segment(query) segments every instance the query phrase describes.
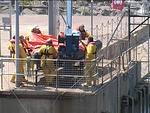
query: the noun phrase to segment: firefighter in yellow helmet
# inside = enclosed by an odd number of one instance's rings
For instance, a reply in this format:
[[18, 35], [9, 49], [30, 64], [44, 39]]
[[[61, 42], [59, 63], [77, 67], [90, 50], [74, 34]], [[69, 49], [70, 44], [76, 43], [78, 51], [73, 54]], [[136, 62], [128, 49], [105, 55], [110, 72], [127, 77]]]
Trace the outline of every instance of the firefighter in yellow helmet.
[[89, 86], [96, 85], [96, 80], [93, 76], [96, 72], [95, 68], [96, 66], [96, 62], [91, 60], [97, 59], [96, 58], [96, 48], [94, 40], [93, 42], [93, 37], [89, 37], [88, 39], [88, 43], [86, 49], [86, 67], [85, 71], [86, 75], [86, 82], [85, 86]]
[[[10, 42], [8, 46], [8, 48], [12, 54], [12, 58], [16, 58], [16, 54], [14, 53], [16, 53], [15, 48], [15, 35], [11, 41], [10, 39]], [[21, 42], [20, 41], [21, 37], [19, 37], [19, 58], [26, 58], [27, 56], [26, 52]], [[26, 62], [27, 61], [19, 61], [19, 71], [21, 74], [25, 74]], [[15, 75], [13, 75], [10, 81], [14, 83], [15, 83]], [[21, 82], [20, 80], [20, 84], [22, 82], [27, 82], [27, 81], [23, 75]], [[15, 64], [15, 61], [14, 62]]]
[[41, 62], [41, 66], [43, 69], [44, 73], [46, 76], [45, 77], [47, 85], [48, 84], [52, 84], [53, 81], [55, 77], [53, 76], [47, 75], [50, 74], [55, 74], [55, 72], [54, 61], [50, 60], [51, 59], [57, 58], [56, 57], [57, 53], [55, 49], [52, 44], [53, 44], [51, 39], [49, 39], [45, 42], [47, 42], [47, 45], [45, 45], [41, 46], [41, 47], [38, 52], [38, 55], [41, 55], [41, 59], [50, 59], [48, 60], [42, 60]]

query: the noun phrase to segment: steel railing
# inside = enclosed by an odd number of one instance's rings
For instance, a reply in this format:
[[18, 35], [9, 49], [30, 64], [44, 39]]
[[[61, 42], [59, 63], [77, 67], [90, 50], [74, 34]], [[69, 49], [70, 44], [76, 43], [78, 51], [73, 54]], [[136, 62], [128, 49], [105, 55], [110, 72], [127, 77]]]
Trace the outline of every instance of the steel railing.
[[[70, 60], [50, 59], [33, 59], [27, 58], [29, 59], [24, 59], [18, 58], [20, 59], [6, 58], [1, 58], [0, 60], [1, 68], [0, 72], [1, 78], [1, 88], [7, 84], [10, 80], [13, 75], [15, 75], [15, 69], [16, 69], [15, 65], [15, 61], [18, 60], [19, 64], [19, 69], [20, 73], [17, 75], [24, 76], [29, 81], [24, 83], [25, 86], [34, 86], [32, 87], [41, 86], [52, 87], [50, 86], [57, 88], [80, 88], [86, 81], [88, 79], [87, 74], [98, 75], [97, 72], [98, 72], [96, 66], [96, 60], [91, 61], [81, 60]], [[43, 62], [43, 66], [41, 68], [40, 64], [42, 64], [39, 62]], [[4, 79], [7, 79], [7, 83], [4, 83]], [[94, 77], [91, 77], [91, 81], [92, 79]]]
[[[28, 82], [24, 82], [24, 86], [30, 86], [34, 87], [38, 86], [47, 87], [52, 87], [57, 89], [60, 88], [81, 89], [87, 89], [91, 90], [91, 86], [90, 88], [86, 86], [85, 88], [84, 84], [89, 80], [93, 85], [94, 79], [96, 82], [96, 86], [102, 85], [111, 80], [119, 74], [121, 70], [126, 70], [129, 65], [131, 61], [135, 61], [135, 58], [131, 57], [132, 58], [130, 62], [127, 60], [129, 56], [128, 55], [129, 50], [122, 54], [122, 56], [119, 56], [113, 60], [112, 59], [109, 63], [102, 57], [91, 61], [83, 60], [71, 60], [51, 59], [30, 59], [32, 58], [25, 59], [1, 58], [0, 61], [1, 66], [0, 64], [1, 71], [0, 69], [1, 81], [1, 88], [6, 88], [7, 84], [13, 84], [9, 82], [13, 74], [14, 76], [15, 74], [15, 61], [17, 60], [19, 61], [20, 71], [19, 75], [22, 76], [24, 75]], [[43, 62], [44, 66], [40, 67], [40, 62]]]

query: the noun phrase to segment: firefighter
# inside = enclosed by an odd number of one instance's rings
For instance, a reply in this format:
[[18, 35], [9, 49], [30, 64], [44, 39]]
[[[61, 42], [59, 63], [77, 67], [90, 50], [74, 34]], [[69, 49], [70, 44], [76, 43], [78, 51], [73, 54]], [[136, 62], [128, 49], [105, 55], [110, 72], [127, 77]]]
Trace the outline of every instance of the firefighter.
[[[53, 46], [52, 40], [50, 39], [49, 39], [46, 41], [47, 45], [45, 45], [41, 46], [41, 47], [38, 52], [38, 55], [41, 55], [41, 59], [55, 59], [57, 54], [57, 53], [54, 47]], [[41, 63], [42, 64], [40, 64], [43, 69], [44, 73], [46, 76], [45, 75], [46, 83], [47, 85], [51, 85], [55, 77], [53, 76], [48, 76], [48, 74], [55, 74], [55, 72], [54, 61], [50, 60], [46, 61], [48, 60], [42, 60]]]
[[30, 31], [37, 34], [42, 34], [42, 33], [38, 25], [34, 26], [34, 28]]
[[9, 51], [10, 49], [11, 57], [14, 58], [15, 58], [15, 36], [13, 36], [13, 37], [10, 41], [9, 45], [8, 46]]
[[85, 26], [83, 24], [81, 25], [77, 28], [76, 27], [76, 31], [80, 31], [80, 38], [81, 40], [85, 40], [87, 38], [91, 36], [91, 34], [85, 30]]
[[25, 39], [23, 35], [22, 34], [19, 38], [21, 44], [22, 44], [25, 51], [27, 55], [27, 56], [31, 56], [32, 48], [31, 50], [32, 47], [28, 45], [28, 40]]
[[32, 33], [40, 34], [40, 35], [45, 33], [41, 32], [41, 31], [38, 25], [35, 26], [31, 29], [31, 30], [25, 37], [25, 39], [29, 41], [29, 37], [31, 34]]
[[[16, 53], [15, 48], [15, 35], [11, 41], [10, 39], [10, 42], [8, 46], [8, 48], [10, 51], [12, 55], [12, 58], [16, 58], [16, 54], [14, 53]], [[26, 52], [23, 46], [23, 45], [20, 40], [21, 37], [19, 37], [19, 58], [26, 58], [27, 57]], [[19, 73], [24, 74], [25, 74], [26, 62], [27, 61], [19, 61]], [[23, 76], [20, 82], [21, 85], [22, 83], [23, 82], [27, 82], [27, 81], [24, 76]], [[10, 82], [15, 83], [15, 75], [13, 75], [10, 81]], [[15, 64], [15, 61], [14, 62]]]
[[85, 52], [86, 56], [86, 66], [85, 70], [86, 76], [86, 84], [83, 85], [86, 86], [90, 86], [94, 85], [92, 86], [96, 85], [96, 79], [93, 77], [92, 77], [95, 73], [96, 71], [95, 70], [96, 62], [91, 60], [97, 59], [96, 58], [96, 48], [94, 40], [93, 42], [93, 37], [89, 37], [88, 40], [88, 44], [86, 46], [86, 54]]

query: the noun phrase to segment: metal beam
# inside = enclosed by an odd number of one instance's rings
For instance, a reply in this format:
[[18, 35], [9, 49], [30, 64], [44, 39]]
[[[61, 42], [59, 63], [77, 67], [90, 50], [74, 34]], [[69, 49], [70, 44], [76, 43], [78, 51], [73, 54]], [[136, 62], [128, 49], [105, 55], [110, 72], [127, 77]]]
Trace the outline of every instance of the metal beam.
[[19, 81], [20, 83], [19, 74], [19, 60], [18, 62], [19, 54], [19, 7], [18, 0], [15, 0], [15, 14], [16, 12], [15, 18], [16, 22], [15, 20], [15, 32], [16, 30], [15, 37], [15, 46], [16, 52], [15, 50], [16, 54], [16, 60], [17, 58], [16, 63], [16, 87], [20, 87]]
[[10, 1], [9, 6], [9, 12], [10, 24], [10, 40], [12, 36], [12, 23], [11, 25], [12, 19], [11, 21], [12, 17], [11, 19], [12, 11], [12, 7], [11, 9], [12, 3], [12, 1]]
[[[130, 48], [131, 47], [130, 42], [131, 35], [130, 32], [131, 29], [130, 26], [131, 21], [130, 18], [131, 15], [129, 14], [131, 13], [130, 9], [131, 7], [129, 3], [128, 6], [128, 47]], [[129, 51], [129, 62], [131, 59], [131, 51]]]
[[130, 15], [130, 17], [149, 17], [150, 19], [150, 16], [148, 15]]
[[54, 13], [53, 9], [53, 5], [54, 7], [53, 2], [55, 1], [51, 0], [48, 0], [48, 34], [50, 35], [54, 35], [53, 22], [54, 24], [53, 16], [54, 14], [53, 11]]
[[144, 24], [148, 19], [149, 21], [149, 17], [148, 16], [145, 20], [132, 30], [130, 33], [134, 32], [137, 28]]
[[67, 3], [67, 22], [66, 29], [65, 33], [68, 34], [72, 34], [72, 30], [71, 32], [72, 26], [72, 0], [68, 0]]
[[91, 35], [93, 35], [93, 0], [91, 0]]

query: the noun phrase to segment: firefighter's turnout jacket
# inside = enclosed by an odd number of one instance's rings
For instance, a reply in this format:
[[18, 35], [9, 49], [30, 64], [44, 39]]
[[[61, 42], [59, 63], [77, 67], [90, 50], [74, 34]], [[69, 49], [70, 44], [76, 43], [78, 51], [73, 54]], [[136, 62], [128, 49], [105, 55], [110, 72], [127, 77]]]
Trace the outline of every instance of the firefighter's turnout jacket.
[[[55, 72], [54, 61], [50, 60], [42, 60], [41, 62], [41, 66], [43, 69], [44, 73], [46, 76], [45, 75], [47, 85], [48, 84], [52, 84], [53, 81], [55, 77], [53, 76], [47, 76], [50, 74], [55, 74]], [[45, 45], [41, 46], [41, 47], [38, 52], [38, 55], [41, 55], [41, 59], [52, 59], [56, 58], [57, 53], [56, 52], [55, 48], [51, 45]]]

